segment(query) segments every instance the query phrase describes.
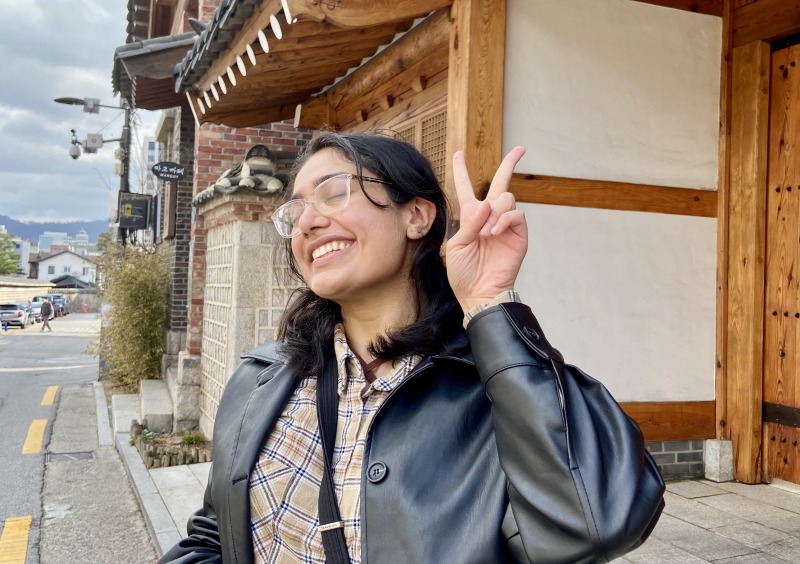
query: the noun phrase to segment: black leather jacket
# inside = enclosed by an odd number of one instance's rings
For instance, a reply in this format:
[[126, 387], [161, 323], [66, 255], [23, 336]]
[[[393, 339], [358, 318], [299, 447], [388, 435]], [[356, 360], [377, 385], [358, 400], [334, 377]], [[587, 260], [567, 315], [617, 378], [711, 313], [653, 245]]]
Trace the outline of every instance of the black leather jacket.
[[[528, 306], [511, 303], [490, 308], [477, 315], [461, 335], [457, 354], [424, 358], [404, 384], [395, 389], [374, 417], [365, 448], [361, 496], [362, 562], [377, 563], [605, 562], [638, 546], [653, 528], [663, 507], [663, 482], [645, 449], [639, 429], [622, 411], [602, 385], [571, 366], [561, 364], [561, 355], [549, 345]], [[160, 562], [191, 563], [204, 562], [253, 563], [248, 486], [251, 471], [265, 439], [294, 389], [298, 378], [276, 355], [274, 346], [262, 346], [246, 354], [224, 391], [214, 429], [214, 458], [203, 508], [190, 518], [187, 537], [165, 554]], [[387, 472], [368, 472], [381, 463]]]

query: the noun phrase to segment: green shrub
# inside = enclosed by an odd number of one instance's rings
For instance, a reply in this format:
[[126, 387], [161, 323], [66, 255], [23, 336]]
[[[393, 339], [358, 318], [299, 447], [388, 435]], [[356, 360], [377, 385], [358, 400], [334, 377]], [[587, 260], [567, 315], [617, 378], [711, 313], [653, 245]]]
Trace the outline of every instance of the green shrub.
[[109, 245], [102, 257], [101, 266], [104, 301], [110, 306], [104, 314], [102, 334], [99, 346], [108, 370], [108, 377], [115, 381], [128, 391], [137, 391], [140, 379], [160, 378], [161, 360], [165, 350], [165, 333], [168, 325], [169, 291], [170, 287], [167, 252], [161, 249], [152, 249], [114, 244]]
[[198, 431], [185, 431], [182, 435], [182, 443], [185, 445], [191, 445], [200, 444], [206, 441], [205, 437], [202, 432]]

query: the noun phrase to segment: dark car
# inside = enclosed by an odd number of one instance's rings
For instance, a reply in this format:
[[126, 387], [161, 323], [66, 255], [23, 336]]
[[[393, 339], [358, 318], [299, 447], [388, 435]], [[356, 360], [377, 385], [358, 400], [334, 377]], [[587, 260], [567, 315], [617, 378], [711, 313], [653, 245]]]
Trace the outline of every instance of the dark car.
[[22, 302], [20, 303], [12, 303], [0, 304], [0, 322], [9, 326], [18, 326], [23, 330], [30, 324], [34, 324], [34, 319], [31, 314], [30, 302]]
[[35, 296], [31, 301], [38, 304], [40, 309], [42, 303], [46, 297], [51, 304], [53, 312], [51, 315], [51, 319], [56, 316], [67, 314], [67, 307], [68, 301], [65, 295], [61, 294], [50, 294], [44, 295]]
[[57, 316], [67, 315], [68, 311], [67, 307], [69, 302], [68, 298], [63, 294], [49, 294], [50, 301], [53, 306], [54, 311]]

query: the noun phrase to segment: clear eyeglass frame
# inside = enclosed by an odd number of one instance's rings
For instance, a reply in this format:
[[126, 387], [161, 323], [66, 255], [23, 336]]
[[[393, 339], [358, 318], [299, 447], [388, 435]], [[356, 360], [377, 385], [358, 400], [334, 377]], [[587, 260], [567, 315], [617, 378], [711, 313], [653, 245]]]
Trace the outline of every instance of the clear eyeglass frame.
[[[351, 173], [344, 173], [330, 177], [315, 187], [311, 195], [303, 199], [294, 199], [285, 203], [275, 210], [271, 217], [274, 226], [278, 234], [284, 238], [291, 238], [300, 232], [298, 224], [300, 218], [308, 205], [312, 205], [321, 215], [329, 217], [343, 211], [349, 203], [352, 178], [359, 178]], [[361, 182], [373, 182], [385, 185], [393, 185], [389, 181], [360, 175]]]

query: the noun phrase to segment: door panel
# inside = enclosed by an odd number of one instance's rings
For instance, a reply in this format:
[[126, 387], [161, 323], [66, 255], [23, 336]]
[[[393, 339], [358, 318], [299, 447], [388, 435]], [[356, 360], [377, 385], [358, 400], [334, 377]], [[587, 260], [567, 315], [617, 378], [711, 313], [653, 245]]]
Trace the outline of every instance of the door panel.
[[770, 109], [767, 193], [764, 349], [764, 467], [766, 479], [778, 478], [800, 483], [800, 397], [798, 339], [800, 335], [800, 305], [798, 301], [798, 263], [800, 259], [800, 44], [772, 52], [770, 76]]

